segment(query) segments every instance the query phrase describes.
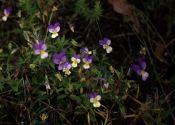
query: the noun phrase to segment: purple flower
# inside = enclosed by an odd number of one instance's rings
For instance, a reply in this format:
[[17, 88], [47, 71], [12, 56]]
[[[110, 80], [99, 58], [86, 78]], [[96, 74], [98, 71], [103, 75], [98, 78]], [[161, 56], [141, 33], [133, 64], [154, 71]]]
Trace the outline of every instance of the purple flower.
[[102, 106], [101, 105], [100, 100], [101, 100], [101, 96], [96, 93], [97, 92], [93, 92], [89, 94], [89, 98], [91, 103], [92, 103], [95, 108], [98, 107]]
[[59, 30], [60, 32], [60, 25], [57, 21], [57, 23], [51, 24], [48, 26], [48, 30], [51, 34], [52, 32], [51, 38], [56, 38], [58, 35]]
[[62, 53], [57, 54], [59, 53], [54, 53], [53, 57], [53, 61], [55, 64], [59, 64], [60, 65], [66, 62], [67, 60], [67, 58], [65, 52], [60, 52]]
[[8, 7], [3, 10], [4, 16], [2, 18], [3, 21], [7, 21], [7, 19], [11, 13], [12, 12], [12, 8], [10, 7]]
[[91, 62], [92, 64], [93, 56], [85, 55], [83, 58], [84, 66], [83, 64], [84, 69], [89, 69], [90, 67]]
[[63, 71], [66, 75], [70, 75], [71, 74], [70, 70], [72, 66], [69, 62], [65, 62], [63, 65]]
[[34, 50], [35, 55], [40, 55], [42, 59], [49, 57], [48, 56], [48, 52], [46, 52], [47, 46], [43, 41], [39, 41], [39, 42], [32, 45]]
[[88, 51], [90, 50], [86, 47], [84, 47], [80, 49], [80, 52], [83, 54], [92, 54], [92, 51]]
[[149, 73], [145, 71], [146, 67], [146, 63], [143, 58], [139, 58], [138, 61], [138, 63], [137, 64], [133, 64], [132, 66], [132, 70], [138, 75], [141, 76], [143, 81], [147, 80], [148, 76], [149, 78]]
[[71, 59], [72, 63], [72, 67], [77, 67], [77, 64], [80, 63], [81, 59], [80, 61], [80, 54], [75, 54]]
[[107, 38], [105, 38], [101, 40], [100, 39], [99, 44], [103, 46], [103, 47], [106, 51], [107, 53], [111, 53], [112, 51], [112, 47], [110, 46], [111, 42], [111, 40]]

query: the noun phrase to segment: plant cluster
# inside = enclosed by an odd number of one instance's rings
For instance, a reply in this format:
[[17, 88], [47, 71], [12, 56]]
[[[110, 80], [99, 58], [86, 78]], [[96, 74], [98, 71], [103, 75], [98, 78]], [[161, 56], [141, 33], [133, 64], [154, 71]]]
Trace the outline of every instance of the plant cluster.
[[[170, 103], [166, 100], [161, 101], [157, 99], [159, 94], [159, 88], [155, 87], [156, 92], [144, 94], [147, 89], [147, 85], [154, 81], [153, 77], [157, 72], [151, 66], [153, 60], [151, 56], [149, 47], [143, 42], [142, 46], [133, 53], [128, 53], [129, 57], [134, 55], [136, 59], [130, 58], [131, 60], [127, 62], [127, 66], [116, 66], [115, 59], [116, 44], [113, 39], [107, 34], [103, 35], [98, 22], [103, 15], [102, 6], [105, 2], [97, 0], [94, 1], [80, 0], [71, 1], [67, 0], [63, 1], [41, 0], [34, 1], [28, 0], [22, 0], [12, 1], [2, 1], [0, 16], [1, 28], [2, 33], [0, 33], [1, 40], [0, 41], [0, 124], [36, 125], [87, 125], [105, 125], [136, 124], [155, 124], [160, 125], [169, 118], [173, 116], [174, 106], [172, 109]], [[78, 21], [79, 17], [89, 23], [87, 28], [75, 26]], [[97, 29], [100, 35], [95, 35], [95, 39], [88, 44], [85, 40], [90, 38], [92, 34], [96, 34], [96, 32], [91, 33], [91, 28]], [[145, 37], [145, 35], [134, 33], [142, 41]], [[167, 100], [174, 90], [166, 96]], [[122, 52], [118, 52], [118, 57], [122, 56]], [[164, 106], [166, 104], [168, 104], [168, 108]], [[80, 32], [83, 28], [83, 33]], [[163, 110], [168, 109], [168, 111]], [[147, 94], [149, 95], [144, 97]]]

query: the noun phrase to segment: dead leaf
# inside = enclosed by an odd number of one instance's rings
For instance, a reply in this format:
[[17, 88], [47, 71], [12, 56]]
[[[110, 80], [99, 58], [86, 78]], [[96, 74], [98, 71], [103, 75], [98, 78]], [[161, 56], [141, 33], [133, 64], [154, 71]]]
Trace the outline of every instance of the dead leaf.
[[136, 10], [135, 6], [129, 3], [125, 0], [108, 0], [108, 1], [113, 7], [114, 11], [118, 13], [123, 15], [128, 16], [127, 20], [132, 22], [133, 24], [132, 26], [133, 30], [139, 34], [143, 32], [142, 30], [138, 16], [138, 14], [136, 14]]
[[113, 7], [115, 11], [121, 14], [125, 15], [129, 15], [133, 12], [134, 6], [130, 4], [125, 0], [108, 0], [108, 1]]
[[167, 48], [167, 45], [160, 43], [156, 43], [156, 47], [154, 52], [153, 53], [156, 58], [161, 62], [168, 64], [169, 64], [166, 60], [164, 56], [164, 54]]

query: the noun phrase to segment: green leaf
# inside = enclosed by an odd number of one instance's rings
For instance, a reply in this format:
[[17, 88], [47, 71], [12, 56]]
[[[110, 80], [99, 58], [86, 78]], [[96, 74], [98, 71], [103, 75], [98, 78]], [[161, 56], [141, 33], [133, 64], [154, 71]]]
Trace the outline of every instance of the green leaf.
[[171, 107], [168, 111], [164, 111], [162, 114], [162, 118], [165, 119], [172, 114], [175, 110], [175, 106], [173, 107]]
[[78, 103], [81, 103], [81, 98], [78, 96], [74, 95], [70, 95], [70, 98]]
[[7, 84], [9, 85], [14, 92], [18, 92], [18, 89], [21, 83], [22, 83], [21, 80], [10, 80]]

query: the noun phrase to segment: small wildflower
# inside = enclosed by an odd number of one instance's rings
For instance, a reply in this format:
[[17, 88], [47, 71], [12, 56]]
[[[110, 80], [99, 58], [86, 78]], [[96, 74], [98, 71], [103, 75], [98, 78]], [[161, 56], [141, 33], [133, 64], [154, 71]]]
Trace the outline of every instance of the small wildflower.
[[50, 85], [47, 81], [45, 84], [46, 90], [52, 89], [50, 87]]
[[93, 56], [85, 55], [83, 58], [84, 65], [83, 66], [84, 69], [89, 69], [90, 67], [91, 62], [92, 64]]
[[6, 7], [8, 8], [5, 8], [3, 12], [4, 13], [4, 17], [3, 15], [2, 19], [4, 22], [8, 20], [7, 19], [11, 13], [12, 12], [12, 8], [10, 7]]
[[63, 64], [63, 71], [66, 75], [70, 75], [71, 73], [70, 68], [71, 70], [72, 65], [68, 62], [67, 62]]
[[104, 88], [107, 89], [108, 89], [109, 85], [108, 81], [107, 83], [104, 83]]
[[44, 122], [48, 119], [48, 115], [44, 113], [43, 112], [40, 116], [40, 119]]
[[100, 99], [101, 101], [101, 96], [100, 95], [96, 95], [98, 94], [94, 92], [89, 94], [90, 101], [96, 109], [96, 107], [100, 107], [101, 106]]
[[33, 47], [35, 55], [40, 55], [41, 57], [41, 59], [47, 58], [48, 56], [48, 52], [46, 52], [47, 46], [43, 41], [41, 41], [35, 44], [33, 44]]
[[108, 89], [109, 85], [109, 84], [105, 78], [101, 78], [100, 80], [101, 84], [103, 87], [103, 88]]
[[60, 24], [58, 23], [53, 23], [55, 24], [51, 24], [48, 26], [48, 30], [51, 34], [52, 32], [51, 38], [56, 38], [58, 35], [59, 30], [60, 32]]
[[138, 63], [139, 64], [136, 64], [132, 65], [132, 68], [135, 73], [140, 76], [141, 76], [143, 81], [147, 80], [148, 76], [149, 78], [149, 73], [145, 71], [146, 67], [146, 62], [141, 58], [139, 58]]
[[72, 67], [77, 67], [78, 63], [80, 63], [80, 55], [79, 54], [75, 54], [71, 59], [72, 63]]
[[65, 52], [61, 52], [59, 53], [54, 53], [53, 57], [53, 61], [55, 64], [59, 64], [60, 65], [66, 62], [67, 60], [67, 58]]
[[145, 47], [142, 47], [140, 51], [138, 52], [142, 55], [146, 55], [146, 51], [147, 51]]
[[103, 38], [105, 39], [99, 41], [99, 44], [103, 46], [103, 47], [106, 51], [107, 53], [111, 53], [112, 51], [112, 47], [110, 46], [111, 44], [111, 40], [107, 38]]
[[84, 47], [80, 49], [80, 52], [83, 54], [90, 54], [88, 55], [92, 54], [92, 51], [88, 51], [90, 50], [86, 47]]

